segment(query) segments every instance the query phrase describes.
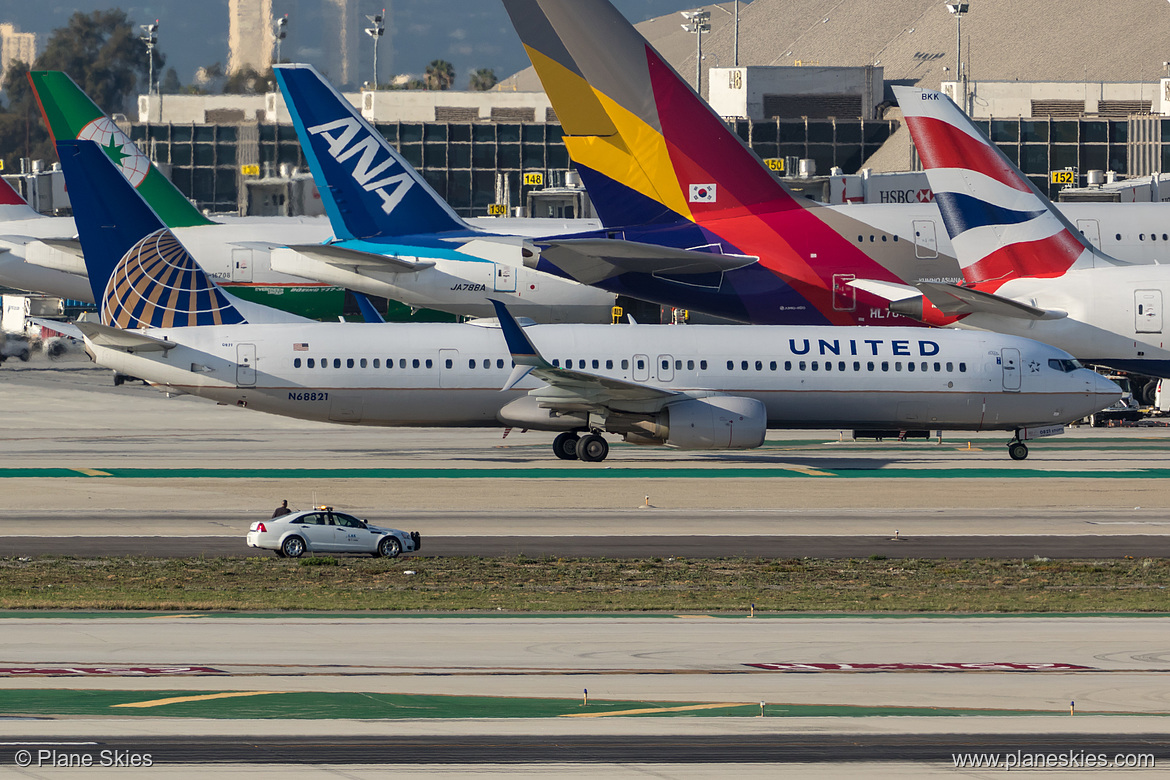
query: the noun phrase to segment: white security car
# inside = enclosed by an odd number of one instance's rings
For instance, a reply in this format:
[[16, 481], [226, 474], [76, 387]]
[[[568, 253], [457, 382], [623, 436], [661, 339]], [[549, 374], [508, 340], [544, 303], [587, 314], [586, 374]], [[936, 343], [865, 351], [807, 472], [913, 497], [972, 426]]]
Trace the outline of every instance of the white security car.
[[419, 532], [407, 532], [373, 526], [351, 515], [335, 511], [330, 507], [317, 507], [313, 509], [253, 523], [247, 535], [247, 543], [250, 547], [274, 550], [278, 557], [298, 558], [307, 551], [314, 552], [352, 553], [394, 558], [405, 552], [416, 552], [422, 547]]

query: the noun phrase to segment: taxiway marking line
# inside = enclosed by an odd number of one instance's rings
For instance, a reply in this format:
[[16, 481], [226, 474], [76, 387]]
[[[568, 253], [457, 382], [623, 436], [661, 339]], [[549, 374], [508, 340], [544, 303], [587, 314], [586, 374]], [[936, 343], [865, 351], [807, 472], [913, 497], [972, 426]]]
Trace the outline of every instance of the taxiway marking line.
[[283, 693], [279, 691], [256, 691], [254, 692], [235, 692], [167, 698], [162, 699], [110, 705], [115, 708], [147, 708], [185, 702], [204, 701], [228, 698], [245, 697]]
[[591, 713], [571, 713], [562, 715], [559, 717], [576, 718], [593, 718], [628, 715], [653, 714], [668, 712], [677, 712], [703, 710], [738, 707], [757, 706], [740, 702], [741, 703], [719, 703], [660, 708], [649, 708]]

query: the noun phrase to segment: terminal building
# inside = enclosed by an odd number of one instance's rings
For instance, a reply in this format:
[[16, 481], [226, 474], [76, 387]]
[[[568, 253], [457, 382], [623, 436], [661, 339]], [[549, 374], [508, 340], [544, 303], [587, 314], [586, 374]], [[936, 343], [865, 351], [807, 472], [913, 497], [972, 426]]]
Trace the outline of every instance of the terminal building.
[[[1170, 172], [1170, 67], [1158, 32], [1170, 26], [1170, 3], [1103, 5], [1093, 0], [1064, 0], [1055, 14], [1052, 4], [1028, 0], [974, 0], [962, 4], [930, 0], [894, 0], [878, 4], [857, 0], [811, 0], [797, 5], [781, 0], [757, 0], [741, 7], [737, 64], [735, 57], [732, 3], [709, 7], [712, 31], [702, 38], [703, 60], [696, 60], [696, 39], [674, 15], [642, 23], [639, 28], [683, 76], [693, 81], [700, 61], [703, 94], [742, 138], [783, 177], [815, 199], [872, 200], [862, 185], [830, 186], [833, 176], [875, 182], [882, 173], [914, 171], [918, 163], [889, 85], [910, 84], [943, 90], [964, 107], [991, 138], [1037, 185], [1055, 197], [1071, 176], [1074, 185]], [[475, 216], [527, 208], [534, 188], [574, 184], [560, 126], [531, 68], [504, 81], [491, 92], [362, 91], [346, 94], [460, 215]], [[297, 173], [308, 171], [279, 94], [260, 96], [142, 96], [127, 131], [198, 205], [212, 213], [277, 208], [312, 208], [312, 196], [295, 196]], [[912, 193], [926, 185], [921, 177], [889, 190]], [[285, 181], [290, 189], [283, 206], [279, 202]], [[960, 17], [949, 6], [967, 9]]]

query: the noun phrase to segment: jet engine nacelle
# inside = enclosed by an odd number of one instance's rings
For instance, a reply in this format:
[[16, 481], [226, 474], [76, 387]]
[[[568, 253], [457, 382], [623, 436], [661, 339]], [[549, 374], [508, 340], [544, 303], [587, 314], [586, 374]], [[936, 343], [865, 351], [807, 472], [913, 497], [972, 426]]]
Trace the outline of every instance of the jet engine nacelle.
[[762, 446], [767, 428], [767, 416], [764, 404], [758, 400], [749, 398], [716, 396], [707, 398], [682, 401], [670, 404], [663, 410], [667, 428], [666, 444], [683, 449], [747, 449]]

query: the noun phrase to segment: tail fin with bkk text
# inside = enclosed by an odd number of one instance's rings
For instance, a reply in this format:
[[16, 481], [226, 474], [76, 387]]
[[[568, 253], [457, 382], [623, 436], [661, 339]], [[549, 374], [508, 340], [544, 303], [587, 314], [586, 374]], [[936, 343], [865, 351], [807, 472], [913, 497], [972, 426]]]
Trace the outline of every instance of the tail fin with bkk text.
[[894, 86], [894, 90], [922, 162], [966, 281], [993, 290], [1008, 280], [1024, 277], [1058, 277], [1070, 270], [1120, 264], [1094, 248], [1052, 205], [1050, 201], [973, 123], [945, 94], [926, 89]]
[[58, 141], [57, 149], [66, 179], [91, 286], [103, 325], [124, 329], [231, 324], [247, 322], [233, 298], [218, 288], [94, 141]]
[[96, 141], [167, 226], [172, 228], [216, 224], [204, 216], [149, 160], [111, 118], [105, 115], [101, 110], [66, 73], [58, 71], [31, 71], [29, 81], [49, 131], [55, 141], [78, 139]]
[[402, 236], [471, 229], [426, 182], [341, 94], [331, 87], [312, 66], [300, 64], [275, 65], [276, 77], [336, 235], [340, 239]]

